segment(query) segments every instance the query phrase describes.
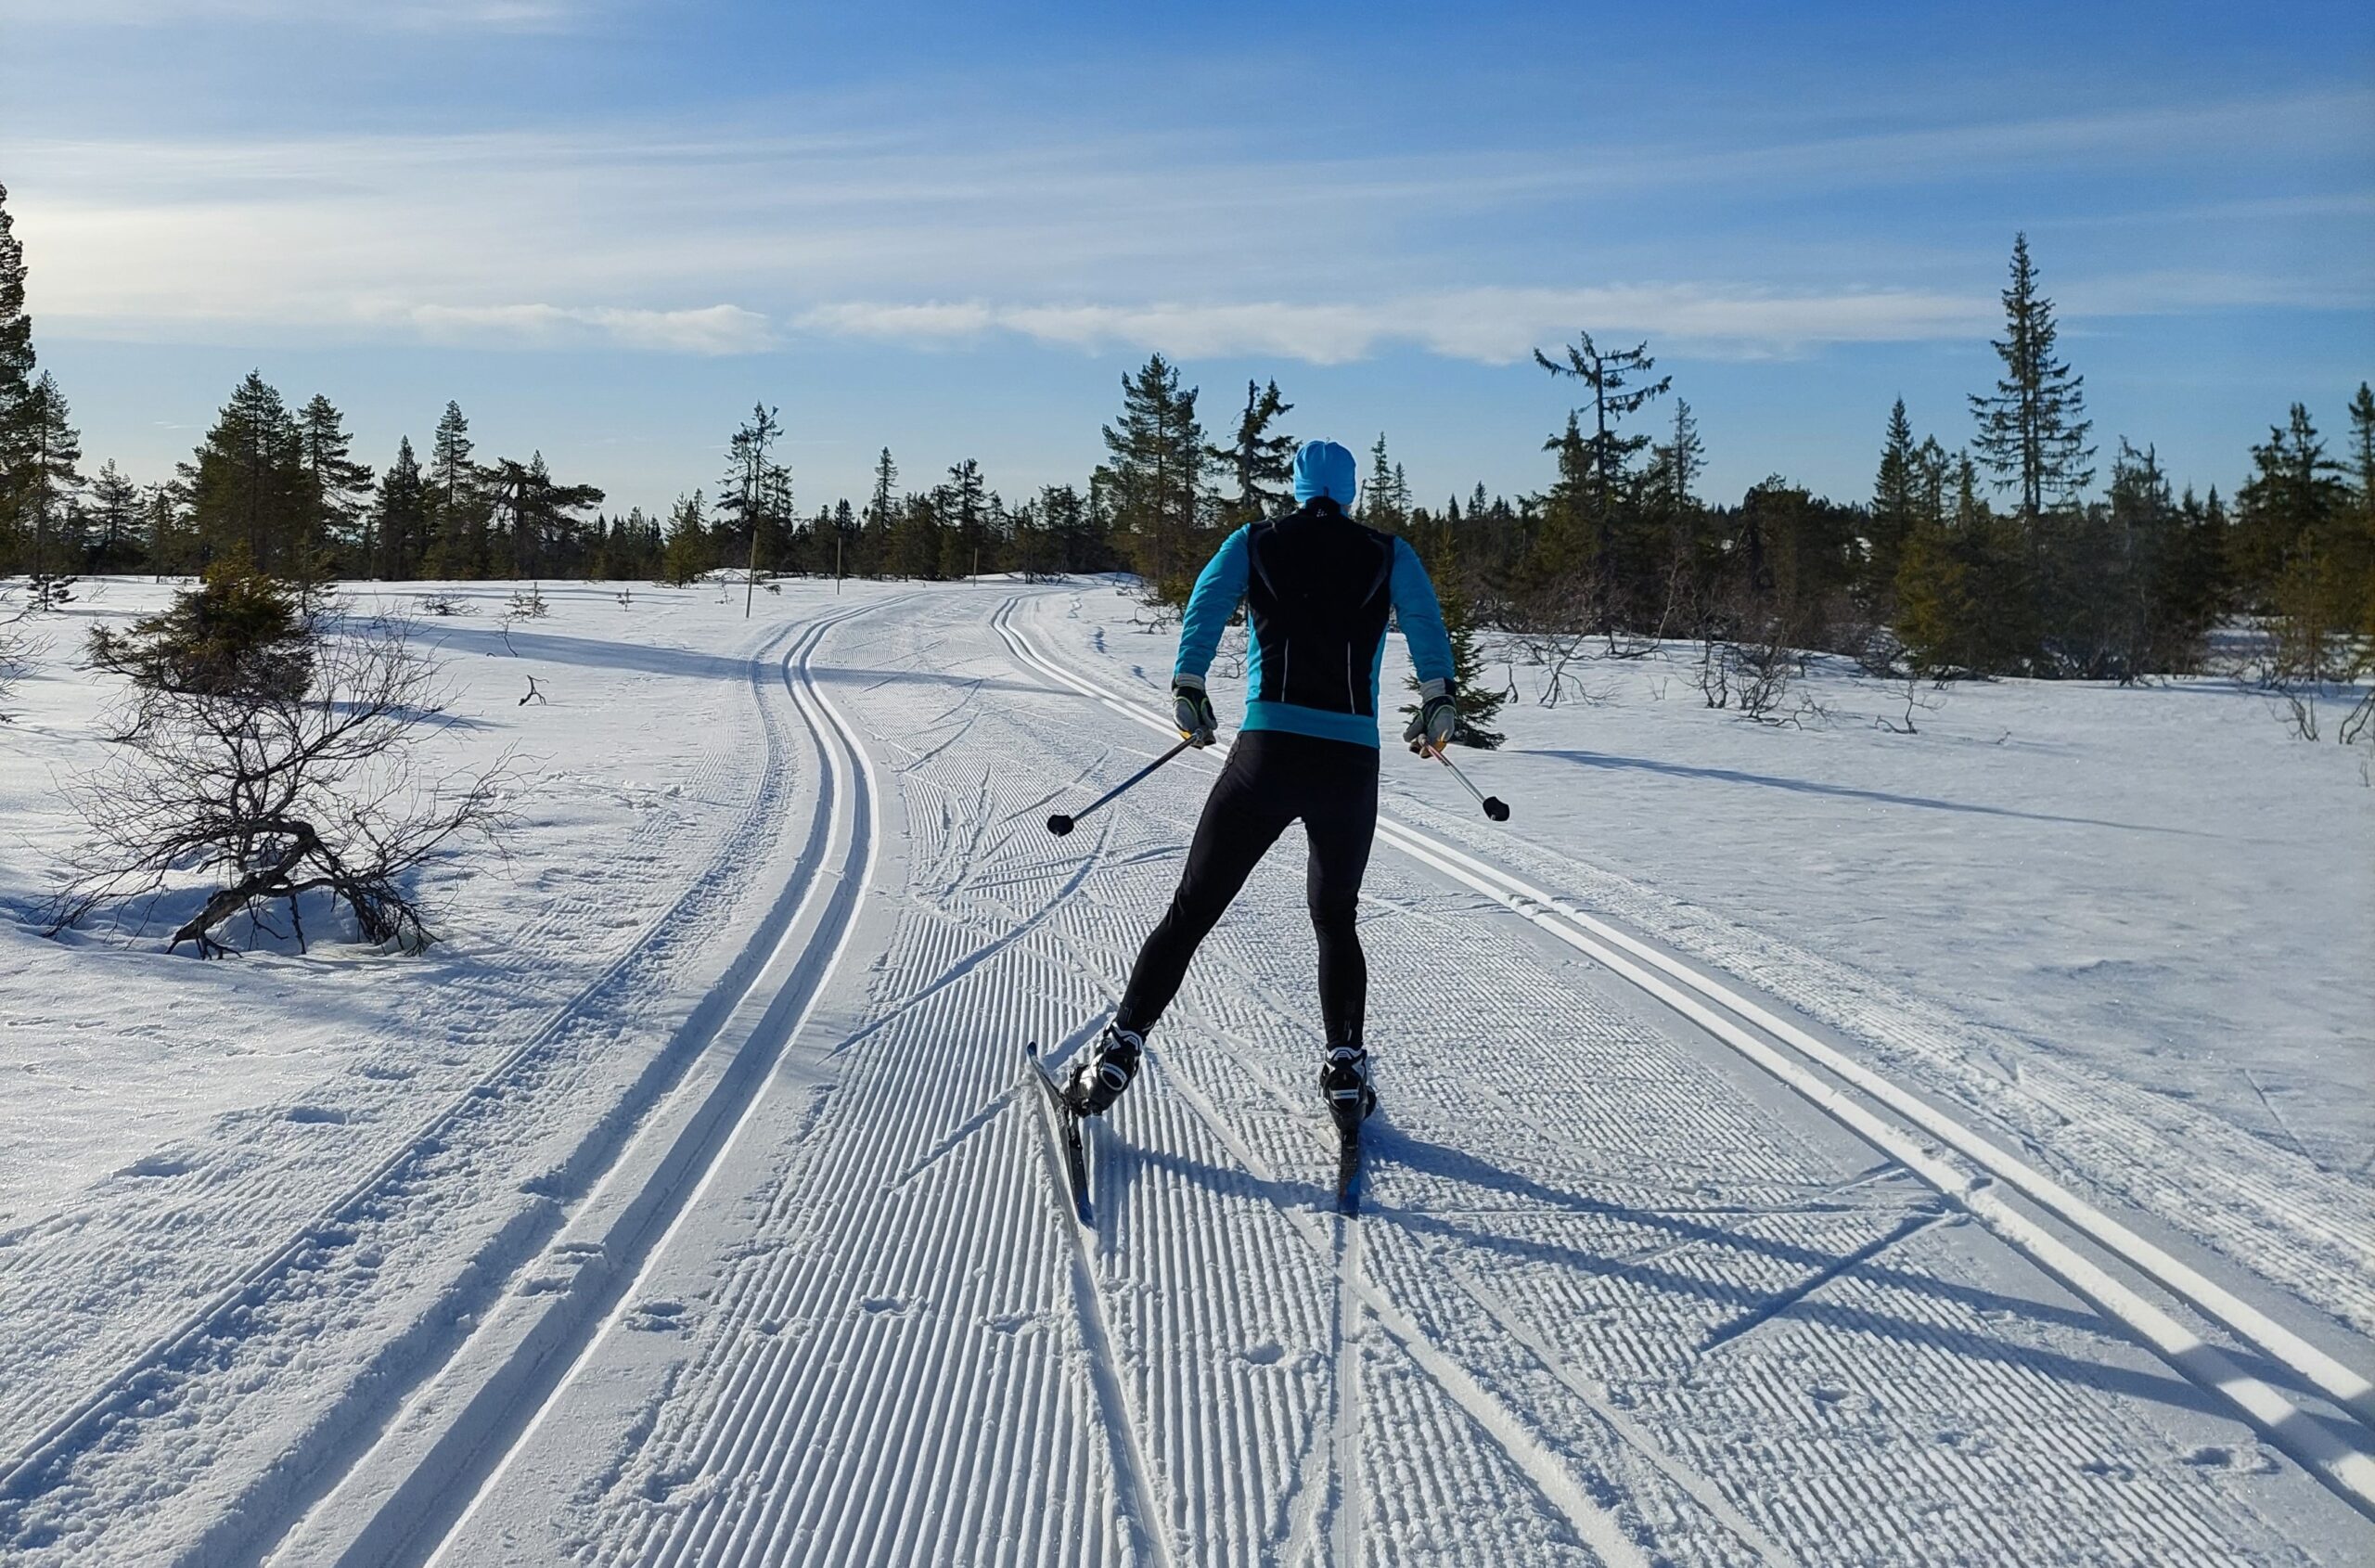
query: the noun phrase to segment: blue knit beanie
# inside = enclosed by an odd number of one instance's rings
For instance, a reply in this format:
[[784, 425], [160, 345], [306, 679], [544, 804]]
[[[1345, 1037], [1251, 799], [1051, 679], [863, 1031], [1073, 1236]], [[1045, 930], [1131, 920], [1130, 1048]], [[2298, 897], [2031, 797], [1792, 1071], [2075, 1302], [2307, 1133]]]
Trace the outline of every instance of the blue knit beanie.
[[1329, 496], [1348, 511], [1353, 507], [1357, 488], [1357, 464], [1351, 451], [1333, 442], [1322, 440], [1305, 443], [1297, 450], [1292, 466], [1293, 495], [1298, 504], [1305, 504], [1319, 496]]

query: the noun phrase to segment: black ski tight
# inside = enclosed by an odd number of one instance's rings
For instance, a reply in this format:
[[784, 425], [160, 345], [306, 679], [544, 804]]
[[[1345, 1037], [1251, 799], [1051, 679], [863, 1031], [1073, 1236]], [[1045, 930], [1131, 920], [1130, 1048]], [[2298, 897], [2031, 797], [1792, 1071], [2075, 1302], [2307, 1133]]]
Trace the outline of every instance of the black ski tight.
[[1358, 893], [1372, 843], [1377, 812], [1380, 753], [1377, 748], [1278, 731], [1241, 731], [1201, 813], [1181, 880], [1166, 914], [1145, 943], [1133, 969], [1114, 1022], [1142, 1035], [1155, 1024], [1176, 994], [1191, 958], [1264, 855], [1292, 821], [1303, 821], [1309, 846], [1307, 901], [1317, 938], [1320, 1004], [1329, 1046], [1361, 1044], [1367, 973], [1355, 926]]

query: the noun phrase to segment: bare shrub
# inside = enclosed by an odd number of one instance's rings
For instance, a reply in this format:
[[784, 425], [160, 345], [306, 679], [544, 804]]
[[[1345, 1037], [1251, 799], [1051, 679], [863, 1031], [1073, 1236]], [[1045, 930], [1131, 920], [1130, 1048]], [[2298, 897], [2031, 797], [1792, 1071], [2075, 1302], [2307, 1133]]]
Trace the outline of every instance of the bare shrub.
[[[26, 675], [30, 660], [32, 640], [24, 626], [32, 611], [32, 606], [20, 598], [19, 590], [13, 586], [0, 587], [0, 703], [5, 703], [17, 682]], [[12, 722], [13, 715], [0, 706], [0, 723]]]
[[448, 592], [438, 591], [421, 594], [417, 600], [418, 607], [429, 614], [442, 618], [472, 615], [476, 613], [475, 605], [469, 600]]
[[1876, 716], [1874, 726], [1891, 733], [1910, 736], [1919, 734], [1915, 717], [1917, 713], [1934, 713], [1944, 706], [1945, 698], [1943, 683], [1933, 683], [1917, 675], [1904, 675], [1892, 679], [1892, 707], [1902, 701], [1902, 719], [1893, 720], [1885, 713]]
[[435, 940], [414, 880], [419, 870], [468, 836], [495, 844], [508, 756], [481, 772], [432, 776], [420, 756], [421, 742], [444, 711], [445, 694], [427, 656], [409, 643], [398, 623], [373, 621], [332, 628], [315, 641], [305, 688], [203, 689], [135, 687], [107, 738], [120, 749], [112, 762], [70, 783], [67, 796], [87, 829], [70, 881], [52, 905], [49, 930], [63, 931], [107, 906], [145, 919], [159, 902], [202, 879], [213, 882], [199, 906], [171, 933], [169, 952], [186, 943], [206, 958], [237, 951], [216, 932], [237, 914], [270, 935], [272, 906], [279, 905], [302, 949], [303, 899], [318, 892], [351, 913], [361, 938], [417, 954]]

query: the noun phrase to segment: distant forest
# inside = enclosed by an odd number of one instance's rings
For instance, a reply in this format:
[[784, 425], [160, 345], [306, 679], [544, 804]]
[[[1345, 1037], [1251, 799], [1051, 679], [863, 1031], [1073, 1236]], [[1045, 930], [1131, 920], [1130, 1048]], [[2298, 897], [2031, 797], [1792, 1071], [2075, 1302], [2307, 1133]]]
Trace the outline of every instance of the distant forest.
[[[1995, 384], [1972, 393], [1962, 440], [1915, 431], [1902, 402], [1875, 415], [1875, 475], [1869, 497], [1847, 503], [1817, 496], [1777, 473], [1726, 505], [1699, 493], [1704, 454], [1689, 405], [1643, 344], [1609, 348], [1587, 333], [1534, 361], [1574, 394], [1575, 411], [1546, 439], [1550, 482], [1539, 494], [1418, 502], [1381, 433], [1370, 449], [1359, 516], [1414, 542], [1461, 628], [1494, 627], [1526, 637], [1587, 638], [1610, 654], [1672, 638], [1854, 655], [1871, 668], [1937, 677], [2000, 674], [2121, 679], [2200, 669], [2213, 626], [2238, 614], [2266, 618], [2290, 679], [2343, 680], [2367, 672], [2375, 637], [2375, 393], [2358, 386], [2338, 451], [2300, 403], [2251, 451], [2233, 495], [2174, 494], [2151, 444], [2098, 443], [2023, 236], [2013, 243]], [[731, 434], [725, 469], [659, 516], [604, 510], [602, 491], [553, 473], [544, 459], [481, 454], [461, 407], [448, 402], [423, 449], [406, 438], [380, 469], [356, 460], [340, 409], [319, 392], [299, 405], [251, 372], [172, 479], [139, 483], [109, 461], [88, 469], [63, 390], [37, 363], [25, 306], [25, 260], [0, 186], [0, 568], [45, 605], [75, 573], [194, 574], [228, 561], [298, 584], [421, 578], [630, 579], [685, 584], [712, 570], [932, 579], [987, 572], [1136, 572], [1154, 603], [1176, 605], [1224, 532], [1286, 508], [1291, 405], [1273, 379], [1217, 418], [1161, 353], [1122, 380], [1119, 414], [1102, 431], [1107, 460], [1082, 480], [1009, 500], [968, 456], [918, 487], [885, 448], [865, 497], [800, 509], [776, 411], [761, 405]]]

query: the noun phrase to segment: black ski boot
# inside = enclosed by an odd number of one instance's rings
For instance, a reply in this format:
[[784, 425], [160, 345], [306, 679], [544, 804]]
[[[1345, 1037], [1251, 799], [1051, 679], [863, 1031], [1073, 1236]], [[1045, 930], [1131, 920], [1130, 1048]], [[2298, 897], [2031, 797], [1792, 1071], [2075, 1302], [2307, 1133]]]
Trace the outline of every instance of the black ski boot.
[[1144, 1042], [1139, 1034], [1110, 1023], [1096, 1047], [1075, 1066], [1065, 1098], [1078, 1115], [1098, 1115], [1109, 1109], [1128, 1087], [1137, 1069]]
[[1368, 1056], [1360, 1046], [1342, 1046], [1332, 1048], [1320, 1073], [1320, 1085], [1341, 1137], [1349, 1140], [1356, 1137], [1362, 1123], [1376, 1111], [1377, 1097], [1370, 1079]]

